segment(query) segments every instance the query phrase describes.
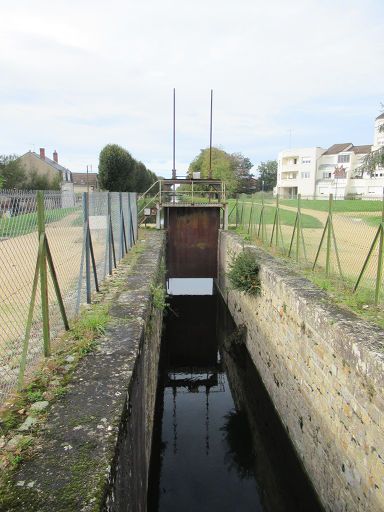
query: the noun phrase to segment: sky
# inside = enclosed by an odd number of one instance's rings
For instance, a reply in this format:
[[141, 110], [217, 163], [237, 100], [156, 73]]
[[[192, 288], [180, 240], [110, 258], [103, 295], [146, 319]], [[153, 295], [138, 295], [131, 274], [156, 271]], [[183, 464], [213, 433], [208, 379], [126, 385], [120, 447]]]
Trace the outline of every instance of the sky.
[[21, 154], [44, 146], [49, 157], [57, 149], [60, 163], [75, 172], [83, 172], [89, 164], [96, 172], [100, 150], [108, 143], [118, 143], [158, 175], [170, 177], [172, 168], [172, 90], [176, 87], [176, 170], [181, 176], [200, 149], [209, 146], [210, 89], [213, 89], [213, 144], [231, 152], [240, 152], [256, 166], [262, 161], [276, 159], [278, 151], [292, 147], [329, 146], [336, 143], [372, 144], [373, 124], [384, 100], [384, 11], [381, 0], [235, 0], [156, 0], [53, 0], [0, 0], [0, 154]]

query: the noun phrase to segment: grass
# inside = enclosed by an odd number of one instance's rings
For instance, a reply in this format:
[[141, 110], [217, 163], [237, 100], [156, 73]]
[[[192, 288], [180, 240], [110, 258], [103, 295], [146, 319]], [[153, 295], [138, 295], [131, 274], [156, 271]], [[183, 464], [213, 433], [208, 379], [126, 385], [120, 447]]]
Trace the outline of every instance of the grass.
[[[364, 200], [338, 200], [333, 202], [333, 212], [372, 212], [381, 211], [382, 207], [382, 201]], [[323, 200], [301, 199], [301, 207], [304, 209], [311, 209], [324, 212], [328, 211], [328, 200]], [[297, 199], [281, 199], [279, 204], [287, 206], [297, 207]]]
[[[322, 274], [313, 272], [308, 269], [303, 271], [304, 275], [312, 282], [322, 289], [326, 291], [333, 301], [340, 306], [351, 310], [363, 319], [370, 321], [384, 328], [384, 313], [383, 306], [374, 304], [374, 294], [373, 289], [361, 287], [354, 293], [352, 293], [353, 283], [345, 278], [343, 280], [336, 276], [326, 277]], [[382, 292], [381, 303], [384, 298]]]
[[[7, 218], [5, 217], [0, 218], [0, 238], [11, 238], [27, 234], [32, 232], [37, 231], [37, 213], [35, 212], [25, 214]], [[61, 208], [59, 209], [46, 210], [45, 215], [45, 225], [61, 219], [72, 213], [77, 211], [77, 208]]]
[[[319, 229], [323, 227], [323, 225], [320, 220], [310, 215], [302, 214], [302, 228], [310, 228]], [[282, 225], [294, 226], [296, 217], [296, 212], [282, 209], [280, 209], [280, 220]], [[245, 202], [247, 203], [239, 203], [239, 220], [241, 216], [242, 211], [243, 224], [247, 227], [249, 223], [249, 219], [252, 207], [251, 203]], [[266, 224], [273, 224], [275, 216], [276, 208], [266, 204], [264, 211], [264, 220]], [[252, 213], [252, 218], [253, 224], [258, 224], [260, 217], [261, 208], [260, 203], [254, 206]], [[236, 215], [235, 210], [233, 210], [229, 222], [234, 223]], [[230, 213], [235, 203], [235, 200], [230, 200], [229, 208]]]
[[[292, 259], [288, 257], [276, 252], [275, 248], [263, 246], [263, 249], [270, 252], [277, 258], [284, 260], [288, 267], [297, 273], [303, 275], [320, 288], [327, 292], [334, 303], [355, 313], [364, 320], [371, 321], [384, 329], [384, 289], [382, 289], [379, 299], [379, 306], [374, 305], [374, 290], [372, 287], [360, 285], [358, 289], [354, 294], [352, 291], [355, 283], [355, 279], [345, 277], [341, 278], [335, 275], [326, 278], [324, 269], [318, 268], [312, 272], [312, 265], [303, 262], [297, 263]], [[236, 232], [240, 235], [248, 242], [254, 243], [251, 238], [245, 231], [238, 228]]]
[[378, 228], [381, 222], [382, 218], [382, 216], [380, 215], [378, 216], [373, 216], [363, 217], [363, 221], [370, 226], [377, 228]]

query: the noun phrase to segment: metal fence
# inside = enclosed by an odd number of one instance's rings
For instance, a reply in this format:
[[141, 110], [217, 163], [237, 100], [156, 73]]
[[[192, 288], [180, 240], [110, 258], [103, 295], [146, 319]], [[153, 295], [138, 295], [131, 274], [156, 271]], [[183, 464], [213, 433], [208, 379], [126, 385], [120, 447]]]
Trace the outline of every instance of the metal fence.
[[92, 293], [98, 290], [99, 283], [112, 272], [117, 263], [135, 243], [137, 238], [137, 209], [135, 193], [104, 192], [76, 194], [52, 191], [39, 192], [9, 191], [0, 190], [0, 405], [15, 388], [22, 386], [25, 376], [31, 372], [43, 355], [49, 355], [55, 342], [55, 338], [79, 312], [81, 303], [90, 302]]
[[384, 216], [384, 200], [334, 200], [332, 194], [326, 200], [296, 197], [296, 199], [264, 198], [243, 195], [231, 204], [229, 224], [238, 227], [251, 239], [260, 243], [273, 252], [293, 259], [302, 266], [323, 273], [325, 277], [336, 277], [352, 292], [358, 291], [361, 296], [365, 295], [367, 303], [384, 304], [383, 282]]

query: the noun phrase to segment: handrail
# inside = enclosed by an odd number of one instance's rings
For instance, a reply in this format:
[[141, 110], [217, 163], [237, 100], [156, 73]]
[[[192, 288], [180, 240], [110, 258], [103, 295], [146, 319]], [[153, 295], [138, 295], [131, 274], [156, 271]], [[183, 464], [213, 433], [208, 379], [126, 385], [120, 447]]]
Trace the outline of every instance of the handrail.
[[[211, 193], [217, 193], [221, 199], [225, 201], [226, 191], [225, 181], [220, 180], [198, 179], [196, 180], [188, 178], [181, 179], [166, 179], [158, 180], [151, 185], [145, 192], [138, 196], [138, 200], [144, 199], [151, 190], [157, 185], [159, 186], [159, 190], [155, 196], [151, 197], [151, 202], [155, 198], [159, 197], [159, 202], [162, 203], [165, 196], [171, 194], [175, 196], [182, 194], [185, 195], [191, 194], [193, 199], [194, 194], [199, 195], [208, 195], [209, 198]], [[194, 189], [194, 185], [220, 185], [220, 190], [215, 190], [201, 191]], [[181, 185], [179, 184], [191, 185], [191, 191], [185, 190], [178, 192], [177, 189], [167, 190], [167, 186]], [[143, 210], [147, 205], [141, 209], [139, 213], [142, 213]]]
[[159, 196], [159, 192], [157, 192], [157, 194], [155, 196], [151, 197], [149, 201], [145, 204], [141, 210], [139, 210], [138, 215], [138, 216], [144, 211], [147, 206]]
[[154, 186], [162, 181], [163, 180], [158, 180], [152, 184], [144, 193], [139, 196], [138, 195], [138, 200], [140, 200], [144, 198], [147, 194]]

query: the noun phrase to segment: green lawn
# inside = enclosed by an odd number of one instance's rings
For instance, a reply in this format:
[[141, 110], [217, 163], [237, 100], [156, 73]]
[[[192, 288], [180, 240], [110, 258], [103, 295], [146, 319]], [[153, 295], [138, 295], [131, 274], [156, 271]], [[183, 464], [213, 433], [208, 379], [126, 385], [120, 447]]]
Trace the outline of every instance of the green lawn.
[[373, 216], [363, 217], [363, 221], [370, 226], [378, 228], [380, 223], [381, 223], [382, 217], [381, 215], [376, 215], [378, 216]]
[[[318, 229], [323, 227], [323, 224], [315, 217], [308, 215], [302, 214], [302, 228], [313, 228]], [[243, 225], [248, 226], [251, 209], [251, 203], [248, 202], [244, 203], [238, 203], [239, 211], [238, 218], [240, 219], [242, 213]], [[280, 220], [282, 225], [293, 226], [296, 218], [296, 212], [280, 209]], [[266, 224], [273, 224], [276, 210], [273, 206], [267, 205], [264, 209], [264, 219]], [[260, 218], [261, 205], [254, 205], [253, 209], [252, 218], [252, 223], [258, 223]], [[235, 200], [229, 200], [229, 212], [231, 213], [229, 221], [232, 225], [235, 221], [236, 217], [235, 209], [232, 208], [235, 206]]]
[[[382, 207], [382, 201], [364, 200], [338, 200], [333, 202], [333, 212], [360, 212], [373, 211], [371, 212], [381, 211]], [[304, 209], [311, 209], [319, 211], [328, 211], [328, 200], [315, 200], [301, 199], [301, 207]], [[297, 205], [297, 200], [283, 199], [279, 201], [281, 205], [296, 207]]]
[[[7, 218], [5, 217], [0, 218], [0, 238], [11, 238], [27, 234], [32, 232], [37, 231], [37, 212]], [[61, 219], [78, 210], [77, 208], [64, 208], [60, 209], [47, 210], [45, 213], [45, 223], [47, 224]]]

